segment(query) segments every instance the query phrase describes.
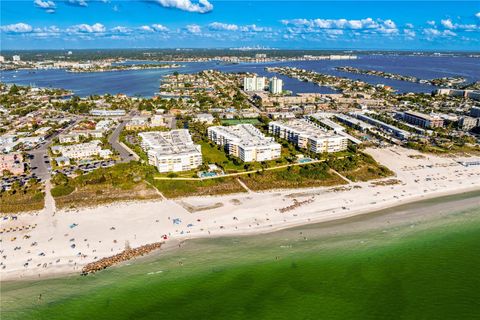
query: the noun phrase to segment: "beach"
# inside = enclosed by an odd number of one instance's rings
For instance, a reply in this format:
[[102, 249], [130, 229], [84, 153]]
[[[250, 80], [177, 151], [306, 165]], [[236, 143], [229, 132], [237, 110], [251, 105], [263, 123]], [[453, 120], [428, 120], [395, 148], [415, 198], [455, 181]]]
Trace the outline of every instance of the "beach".
[[264, 192], [252, 192], [223, 196], [200, 197], [142, 202], [118, 203], [105, 206], [68, 211], [57, 211], [47, 197], [47, 207], [39, 213], [17, 215], [16, 219], [2, 220], [0, 229], [17, 228], [29, 226], [28, 230], [15, 231], [2, 234], [1, 280], [41, 279], [72, 273], [80, 274], [83, 266], [94, 261], [120, 253], [127, 247], [133, 248], [152, 243], [165, 242], [161, 250], [178, 247], [183, 241], [191, 239], [254, 235], [313, 223], [335, 221], [416, 201], [472, 191], [480, 190], [480, 166], [464, 167], [455, 158], [428, 155], [398, 147], [367, 149], [367, 153], [371, 155], [380, 163], [395, 172], [396, 176], [377, 181], [353, 182], [343, 186], [323, 188], [279, 190]]

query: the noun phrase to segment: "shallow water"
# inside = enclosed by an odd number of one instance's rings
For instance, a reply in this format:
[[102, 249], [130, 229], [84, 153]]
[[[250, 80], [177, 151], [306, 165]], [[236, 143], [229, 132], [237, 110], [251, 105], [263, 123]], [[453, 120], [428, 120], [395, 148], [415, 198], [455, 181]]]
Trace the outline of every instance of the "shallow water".
[[374, 213], [338, 221], [295, 228], [257, 236], [195, 240], [186, 242], [182, 248], [165, 252], [86, 277], [73, 276], [50, 280], [1, 283], [2, 319], [158, 319], [166, 317], [172, 319], [383, 319], [407, 318], [440, 319], [474, 319], [480, 317], [480, 299], [478, 269], [480, 261], [480, 191], [408, 204]]

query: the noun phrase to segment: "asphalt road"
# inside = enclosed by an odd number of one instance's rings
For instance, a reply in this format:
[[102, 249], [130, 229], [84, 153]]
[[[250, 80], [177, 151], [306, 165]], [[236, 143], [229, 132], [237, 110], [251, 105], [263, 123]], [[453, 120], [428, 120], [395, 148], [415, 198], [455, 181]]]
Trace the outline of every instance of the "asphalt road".
[[58, 134], [62, 133], [68, 130], [78, 123], [81, 120], [77, 118], [74, 122], [58, 133], [54, 133], [43, 142], [41, 146], [27, 152], [28, 154], [33, 155], [33, 159], [30, 160], [30, 165], [32, 173], [36, 174], [36, 176], [44, 181], [50, 180], [51, 174], [51, 167], [50, 162], [51, 160], [48, 156], [48, 149], [51, 144], [53, 139], [58, 136]]
[[123, 145], [119, 143], [119, 136], [122, 130], [125, 125], [125, 122], [123, 122], [118, 125], [109, 137], [108, 142], [111, 144], [112, 148], [118, 152], [121, 158], [121, 162], [128, 162], [136, 160], [135, 156], [128, 150], [122, 146]]

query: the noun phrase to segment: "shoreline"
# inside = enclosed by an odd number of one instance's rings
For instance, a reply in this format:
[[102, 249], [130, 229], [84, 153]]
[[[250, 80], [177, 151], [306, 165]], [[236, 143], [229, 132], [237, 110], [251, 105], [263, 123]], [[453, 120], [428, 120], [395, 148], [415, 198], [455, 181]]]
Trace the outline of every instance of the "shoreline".
[[[298, 222], [272, 229], [262, 230], [254, 232], [237, 233], [225, 234], [217, 236], [207, 237], [196, 237], [173, 240], [163, 243], [160, 248], [145, 255], [137, 256], [133, 258], [111, 266], [106, 269], [113, 269], [128, 265], [139, 263], [149, 259], [161, 259], [163, 255], [177, 251], [183, 245], [190, 241], [199, 240], [213, 240], [217, 239], [239, 237], [244, 238], [248, 236], [258, 236], [272, 234], [283, 231], [292, 231], [301, 227], [312, 228], [328, 228], [334, 226], [346, 227], [350, 223], [365, 222], [372, 218], [387, 217], [391, 217], [396, 213], [384, 211], [392, 211], [409, 205], [420, 204], [426, 201], [437, 200], [444, 200], [449, 197], [465, 195], [466, 198], [441, 201], [441, 203], [455, 202], [473, 200], [477, 198], [480, 204], [480, 187], [476, 187], [449, 193], [431, 195], [421, 198], [414, 199], [390, 206], [383, 207], [373, 210], [367, 210], [353, 214], [344, 216], [340, 216], [325, 220], [321, 219], [304, 222]], [[57, 279], [80, 276], [83, 275], [77, 271], [59, 271], [55, 272], [47, 273], [39, 279], [35, 276], [25, 276], [19, 279], [1, 279], [0, 283], [20, 283], [24, 281]], [[367, 232], [370, 230], [354, 231], [352, 230], [351, 234]], [[464, 210], [472, 205], [466, 205], [458, 210]], [[439, 219], [429, 219], [429, 221], [439, 221]], [[425, 205], [428, 206], [435, 206], [436, 204]], [[408, 223], [406, 220], [402, 223]]]
[[[4, 252], [3, 268], [0, 272], [1, 282], [51, 278], [79, 274], [84, 265], [105, 257], [112, 256], [124, 250], [124, 245], [135, 247], [156, 242], [165, 235], [168, 239], [159, 254], [176, 247], [185, 240], [256, 235], [320, 223], [337, 222], [354, 217], [362, 218], [376, 212], [426, 200], [470, 192], [480, 191], [480, 167], [463, 167], [453, 159], [428, 156], [424, 159], [415, 159], [408, 157], [417, 152], [397, 147], [385, 149], [373, 149], [369, 151], [377, 161], [393, 170], [401, 183], [394, 185], [373, 185], [372, 181], [346, 184], [340, 192], [334, 187], [280, 190], [205, 197], [191, 197], [168, 200], [110, 204], [106, 206], [69, 211], [58, 211], [53, 215], [47, 212], [26, 216], [20, 215], [15, 223], [37, 222], [39, 226], [32, 232], [28, 233], [29, 239], [21, 238], [27, 233], [18, 233], [15, 240], [11, 240], [15, 235], [2, 235]], [[194, 207], [206, 207], [209, 209], [190, 212], [183, 205]], [[291, 206], [296, 203], [304, 203], [299, 206]], [[211, 206], [218, 203], [222, 206]]]

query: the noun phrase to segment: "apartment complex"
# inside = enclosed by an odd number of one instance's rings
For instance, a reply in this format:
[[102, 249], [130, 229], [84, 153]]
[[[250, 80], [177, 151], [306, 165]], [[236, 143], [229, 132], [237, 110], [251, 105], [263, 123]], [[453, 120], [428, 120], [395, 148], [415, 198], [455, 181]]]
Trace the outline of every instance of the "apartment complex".
[[405, 111], [403, 114], [403, 120], [410, 124], [417, 125], [424, 128], [429, 128], [442, 127], [443, 125], [443, 121], [440, 117], [434, 116], [412, 111]]
[[408, 139], [411, 135], [411, 133], [407, 131], [398, 128], [394, 126], [381, 121], [369, 116], [366, 114], [358, 112], [350, 113], [357, 118], [380, 129], [386, 133], [396, 138], [403, 140]]
[[149, 164], [153, 165], [157, 168], [159, 172], [175, 172], [192, 170], [202, 165], [202, 161], [201, 146], [193, 143], [190, 133], [185, 129], [178, 129], [165, 132], [157, 131], [139, 133], [142, 140], [141, 144], [143, 149], [147, 152]]
[[283, 80], [276, 77], [274, 77], [270, 79], [269, 88], [270, 93], [274, 94], [278, 94], [282, 93], [283, 89]]
[[94, 140], [89, 142], [71, 145], [63, 146], [52, 146], [52, 153], [57, 154], [61, 154], [63, 157], [71, 159], [85, 159], [90, 158], [94, 156], [98, 156], [103, 158], [107, 158], [111, 156], [112, 152], [110, 150], [101, 148], [101, 141], [97, 140]]
[[338, 152], [346, 149], [348, 145], [348, 140], [347, 138], [337, 134], [332, 134], [322, 128], [314, 123], [305, 119], [293, 119], [288, 121], [278, 121], [270, 122], [269, 127], [269, 132], [274, 135], [292, 142], [301, 148], [307, 149], [315, 153], [332, 152]]
[[276, 159], [281, 156], [281, 148], [280, 144], [276, 143], [273, 138], [267, 137], [259, 130], [250, 124], [240, 124], [232, 126], [214, 126], [208, 128], [208, 135], [209, 139], [219, 145], [223, 146], [227, 149], [229, 154], [239, 158], [244, 162], [261, 161], [266, 161]]
[[461, 117], [458, 122], [459, 126], [459, 128], [465, 131], [467, 131], [479, 126], [480, 119], [476, 118], [469, 117], [467, 116], [463, 116], [465, 117]]
[[245, 77], [243, 80], [243, 86], [245, 91], [262, 91], [266, 88], [267, 78], [265, 77], [258, 77], [255, 76], [251, 77]]

